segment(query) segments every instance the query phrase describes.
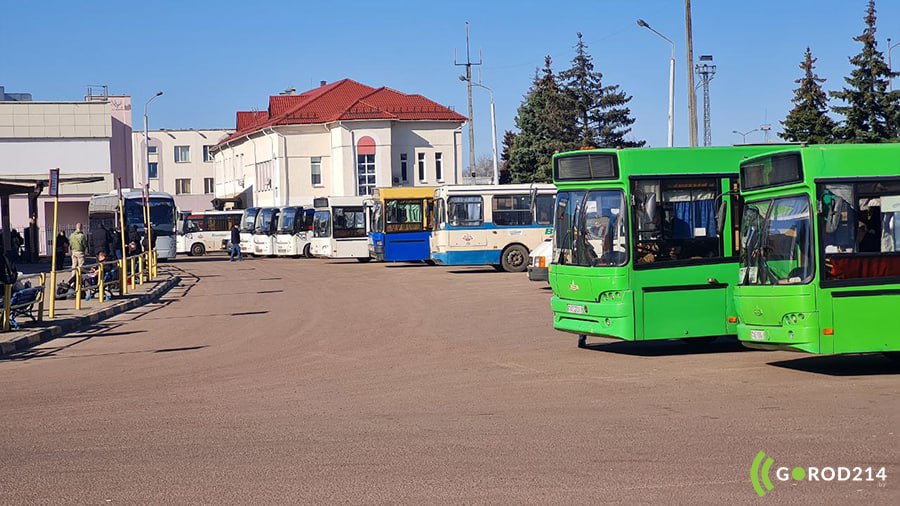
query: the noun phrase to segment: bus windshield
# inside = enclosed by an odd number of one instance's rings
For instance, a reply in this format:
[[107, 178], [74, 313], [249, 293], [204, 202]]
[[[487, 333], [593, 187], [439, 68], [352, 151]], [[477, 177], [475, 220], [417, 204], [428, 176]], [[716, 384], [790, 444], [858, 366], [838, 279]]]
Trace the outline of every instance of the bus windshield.
[[[154, 230], [170, 231], [174, 232], [176, 222], [174, 201], [168, 199], [151, 197], [149, 201], [150, 205], [150, 218]], [[125, 199], [126, 228], [131, 228], [132, 225], [142, 229], [144, 223], [144, 218], [143, 203], [141, 199]]]
[[740, 285], [784, 285], [809, 283], [814, 275], [810, 206], [808, 196], [797, 196], [752, 202], [745, 205], [741, 229], [741, 254]]
[[316, 237], [327, 238], [331, 236], [331, 212], [328, 210], [317, 210], [314, 215], [313, 224], [313, 236]]
[[404, 200], [388, 200], [385, 204], [384, 209], [385, 231], [389, 233], [394, 232], [423, 231], [423, 200], [406, 199]]
[[333, 234], [334, 238], [349, 238], [366, 237], [365, 215], [365, 211], [363, 207], [334, 207], [334, 213]]
[[555, 241], [556, 247], [554, 258], [559, 264], [595, 267], [622, 266], [628, 262], [627, 235], [624, 201], [624, 193], [620, 190], [570, 190], [557, 193]]
[[268, 234], [272, 227], [273, 218], [276, 218], [278, 213], [278, 209], [262, 209], [256, 221], [256, 225], [255, 234]]
[[255, 222], [257, 214], [260, 211], [257, 209], [247, 209], [244, 213], [240, 228], [240, 232], [252, 232], [254, 229]]
[[282, 210], [279, 216], [277, 231], [280, 234], [288, 234], [293, 233], [296, 216], [298, 212], [302, 212], [302, 210], [298, 208], [289, 207]]

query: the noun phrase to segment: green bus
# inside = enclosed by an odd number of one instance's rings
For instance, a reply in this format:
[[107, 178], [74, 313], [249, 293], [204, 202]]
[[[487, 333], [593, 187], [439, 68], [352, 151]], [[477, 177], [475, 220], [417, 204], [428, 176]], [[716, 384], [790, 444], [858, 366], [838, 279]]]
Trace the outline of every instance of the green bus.
[[788, 349], [820, 354], [896, 352], [900, 349], [900, 334], [893, 314], [900, 309], [900, 144], [840, 145], [805, 145], [750, 158], [740, 163], [741, 195], [744, 200], [741, 233], [742, 252], [738, 286], [734, 290], [739, 339], [749, 347]]
[[558, 188], [555, 219], [554, 251], [549, 276], [553, 294], [551, 301], [555, 329], [579, 335], [578, 347], [585, 347], [587, 335], [633, 340], [690, 339], [696, 342], [708, 342], [722, 335], [737, 334], [731, 294], [738, 279], [739, 226], [730, 209], [738, 209], [738, 167], [741, 159], [773, 151], [773, 145], [732, 147], [607, 149], [572, 151], [553, 156], [553, 177]]

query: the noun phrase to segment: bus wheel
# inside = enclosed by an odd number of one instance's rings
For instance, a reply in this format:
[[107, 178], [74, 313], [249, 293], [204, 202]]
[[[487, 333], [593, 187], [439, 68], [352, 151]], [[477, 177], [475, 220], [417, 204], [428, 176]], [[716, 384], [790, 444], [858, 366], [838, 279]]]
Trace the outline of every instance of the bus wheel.
[[203, 256], [205, 253], [205, 246], [201, 243], [196, 243], [191, 246], [190, 254], [193, 256]]
[[310, 244], [306, 244], [304, 247], [303, 252], [303, 256], [307, 258], [312, 258], [311, 249]]
[[586, 335], [579, 335], [578, 338], [578, 348], [582, 349], [586, 349], [587, 348]]
[[522, 272], [526, 270], [528, 259], [528, 250], [523, 246], [516, 244], [509, 246], [502, 252], [501, 259], [501, 264], [504, 270], [508, 272]]
[[367, 263], [371, 261], [371, 258], [369, 257], [365, 257], [361, 258], [357, 258], [357, 261], [361, 263]]

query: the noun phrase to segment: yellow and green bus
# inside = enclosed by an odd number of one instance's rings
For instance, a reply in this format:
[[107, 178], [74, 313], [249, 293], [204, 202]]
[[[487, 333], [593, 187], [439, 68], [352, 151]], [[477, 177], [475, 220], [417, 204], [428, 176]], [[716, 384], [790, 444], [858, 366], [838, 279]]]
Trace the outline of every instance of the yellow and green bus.
[[900, 332], [893, 317], [900, 307], [900, 144], [838, 145], [806, 145], [750, 158], [740, 163], [741, 195], [744, 200], [741, 233], [742, 252], [738, 286], [734, 291], [739, 340], [752, 347], [798, 350], [818, 354], [900, 352]]
[[669, 339], [691, 339], [694, 343], [710, 341], [720, 336], [737, 334], [731, 294], [738, 279], [739, 227], [730, 210], [739, 208], [737, 200], [738, 168], [741, 159], [776, 149], [770, 146], [583, 150], [558, 154], [553, 157], [553, 177], [558, 190], [556, 202], [554, 249], [549, 277], [553, 293], [551, 304], [556, 329], [578, 335], [578, 347], [584, 347], [588, 336], [601, 336], [633, 341]]

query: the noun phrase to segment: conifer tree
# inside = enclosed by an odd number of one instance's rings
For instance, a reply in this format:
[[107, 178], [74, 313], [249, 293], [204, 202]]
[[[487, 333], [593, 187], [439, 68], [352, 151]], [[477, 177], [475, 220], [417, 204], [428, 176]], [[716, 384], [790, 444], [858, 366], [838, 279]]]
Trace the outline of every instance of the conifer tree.
[[500, 160], [500, 171], [499, 184], [507, 184], [511, 182], [511, 175], [509, 169], [510, 152], [517, 136], [513, 131], [507, 130], [504, 134], [502, 141], [502, 148]]
[[509, 171], [512, 182], [551, 181], [551, 158], [554, 153], [575, 148], [577, 135], [573, 104], [570, 96], [560, 87], [557, 76], [552, 69], [552, 59], [547, 55], [543, 69], [536, 73], [534, 81], [518, 111], [515, 122], [519, 131], [509, 151]]
[[827, 80], [820, 77], [814, 73], [816, 59], [808, 46], [804, 54], [804, 59], [799, 66], [803, 70], [804, 76], [794, 81], [800, 86], [794, 90], [795, 96], [792, 100], [795, 106], [781, 123], [784, 127], [783, 132], [778, 134], [782, 139], [791, 142], [802, 142], [819, 144], [833, 142], [835, 123], [827, 114], [828, 107], [827, 96], [821, 85]]
[[853, 39], [863, 45], [861, 52], [849, 60], [854, 67], [849, 77], [845, 77], [846, 87], [839, 91], [830, 92], [832, 97], [842, 101], [847, 105], [833, 107], [833, 111], [844, 117], [835, 130], [836, 137], [842, 141], [868, 143], [900, 138], [900, 91], [888, 92], [888, 77], [900, 75], [900, 73], [891, 73], [885, 62], [883, 53], [877, 50], [876, 31], [876, 13], [874, 0], [869, 0], [865, 21], [866, 27], [861, 34]]

